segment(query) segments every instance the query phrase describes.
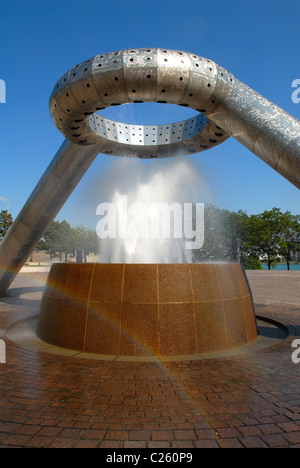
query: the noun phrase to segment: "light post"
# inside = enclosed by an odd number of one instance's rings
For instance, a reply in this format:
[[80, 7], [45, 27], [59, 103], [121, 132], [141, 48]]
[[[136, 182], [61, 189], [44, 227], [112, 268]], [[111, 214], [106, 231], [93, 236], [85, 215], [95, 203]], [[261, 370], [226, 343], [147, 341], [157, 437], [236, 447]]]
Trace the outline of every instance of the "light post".
[[240, 263], [241, 261], [241, 239], [239, 238], [237, 238], [237, 262]]
[[2, 200], [6, 202], [7, 202], [7, 215], [9, 212], [9, 199], [2, 197], [0, 197], [0, 200]]

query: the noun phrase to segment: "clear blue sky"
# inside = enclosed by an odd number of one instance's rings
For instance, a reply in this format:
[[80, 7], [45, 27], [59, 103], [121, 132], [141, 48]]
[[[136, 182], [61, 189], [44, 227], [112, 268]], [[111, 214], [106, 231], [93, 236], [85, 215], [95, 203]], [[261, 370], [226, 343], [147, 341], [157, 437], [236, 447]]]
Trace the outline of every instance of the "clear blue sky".
[[[243, 82], [294, 116], [300, 119], [300, 105], [292, 102], [292, 81], [300, 77], [299, 57], [300, 45], [300, 0], [186, 0], [179, 2], [172, 0], [163, 1], [119, 0], [0, 0], [0, 79], [5, 80], [7, 89], [6, 104], [0, 104], [0, 158], [1, 164], [0, 197], [10, 198], [11, 215], [15, 218], [64, 139], [51, 121], [48, 106], [48, 99], [57, 79], [75, 64], [99, 54], [129, 48], [157, 47], [188, 51], [210, 59], [227, 69]], [[213, 202], [223, 208], [236, 211], [241, 208], [249, 214], [261, 212], [274, 206], [300, 214], [299, 190], [232, 138], [215, 148], [189, 157], [196, 163], [211, 189]], [[66, 219], [73, 225], [85, 224], [85, 209], [82, 202], [90, 188], [114, 158], [100, 155], [61, 211], [57, 219]], [[156, 105], [138, 105], [121, 111], [125, 119], [143, 123], [171, 122], [185, 118], [191, 111], [180, 107]], [[6, 209], [5, 203], [0, 200], [0, 209]]]

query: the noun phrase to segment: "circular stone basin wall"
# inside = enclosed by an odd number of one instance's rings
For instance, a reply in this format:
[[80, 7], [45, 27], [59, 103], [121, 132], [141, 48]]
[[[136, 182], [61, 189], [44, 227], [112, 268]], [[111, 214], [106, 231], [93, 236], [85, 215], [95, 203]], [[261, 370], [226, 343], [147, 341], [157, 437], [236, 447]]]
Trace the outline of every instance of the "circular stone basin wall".
[[79, 264], [56, 263], [50, 270], [42, 300], [37, 332], [39, 338], [53, 345], [79, 351], [108, 355], [131, 356], [159, 356], [194, 355], [237, 347], [250, 342], [258, 336], [251, 294], [243, 268], [240, 264]]

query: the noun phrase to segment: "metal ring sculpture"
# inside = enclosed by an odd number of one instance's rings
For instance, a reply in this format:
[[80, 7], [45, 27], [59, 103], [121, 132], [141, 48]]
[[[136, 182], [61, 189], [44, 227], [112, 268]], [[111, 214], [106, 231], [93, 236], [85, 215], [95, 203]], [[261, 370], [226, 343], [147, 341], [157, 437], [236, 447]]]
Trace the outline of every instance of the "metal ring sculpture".
[[[58, 80], [50, 98], [50, 109], [54, 123], [66, 138], [1, 244], [0, 251], [0, 295], [5, 292], [37, 243], [99, 153], [146, 158], [165, 157], [195, 153], [211, 148], [232, 136], [297, 187], [300, 188], [300, 122], [235, 78], [227, 71], [212, 61], [186, 52], [157, 49], [130, 49], [97, 56], [74, 67]], [[107, 107], [132, 102], [165, 102], [193, 108], [199, 112], [196, 117], [180, 122], [163, 125], [146, 126], [130, 125], [102, 118], [97, 112]]]
[[[229, 72], [212, 61], [187, 52], [159, 49], [129, 49], [97, 56], [74, 67], [58, 80], [50, 98], [50, 109], [54, 123], [67, 139], [79, 145], [99, 144], [99, 152], [121, 156], [150, 157], [164, 157], [196, 153], [210, 148], [224, 141], [230, 136], [234, 137], [293, 183], [300, 188], [300, 125], [298, 121], [232, 76]], [[102, 118], [96, 113], [107, 107], [133, 102], [154, 102], [176, 104], [192, 108], [201, 113], [194, 118], [180, 122], [157, 126], [146, 126], [129, 125]]]
[[[112, 154], [120, 156], [136, 156], [144, 158], [163, 157], [195, 153], [208, 149], [226, 140], [230, 136], [203, 114], [213, 112], [232, 88], [235, 79], [229, 73], [209, 60], [184, 52], [159, 49], [137, 49], [99, 55], [74, 67], [57, 81], [50, 99], [50, 109], [54, 123], [66, 138], [78, 144], [92, 144], [99, 143], [101, 153]], [[108, 107], [129, 103], [142, 103], [145, 102], [169, 103], [193, 108], [199, 112], [197, 116], [184, 121], [162, 125], [130, 125], [103, 118], [96, 113]]]

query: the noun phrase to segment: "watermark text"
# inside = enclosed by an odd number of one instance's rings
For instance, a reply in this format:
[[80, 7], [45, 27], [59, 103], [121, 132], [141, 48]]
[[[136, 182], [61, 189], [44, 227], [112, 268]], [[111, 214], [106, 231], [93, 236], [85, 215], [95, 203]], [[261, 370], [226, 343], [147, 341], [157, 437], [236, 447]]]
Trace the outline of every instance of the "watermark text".
[[291, 343], [292, 348], [297, 348], [293, 352], [291, 356], [292, 362], [295, 364], [299, 364], [300, 362], [300, 339], [295, 339], [294, 341], [293, 339], [292, 345]]
[[292, 93], [292, 102], [296, 104], [298, 104], [300, 101], [300, 79], [294, 79], [291, 85], [293, 89], [294, 87], [295, 89]]
[[0, 364], [5, 364], [6, 362], [6, 346], [5, 342], [1, 339], [0, 340]]
[[136, 202], [128, 205], [128, 200], [126, 195], [120, 195], [117, 203], [100, 203], [97, 208], [96, 212], [101, 218], [97, 224], [96, 231], [99, 238], [122, 239], [185, 239], [185, 248], [189, 250], [202, 248], [204, 241], [204, 203], [185, 203], [181, 204], [177, 202], [171, 203], [148, 203]]
[[6, 84], [4, 80], [0, 79], [0, 103], [6, 103]]

